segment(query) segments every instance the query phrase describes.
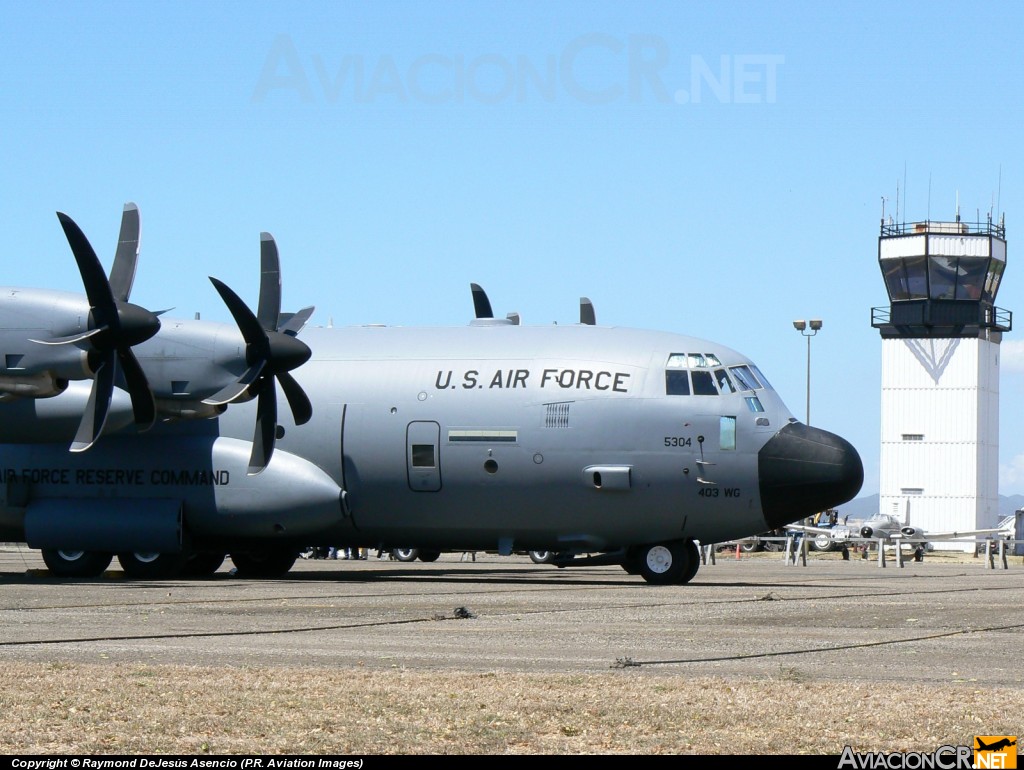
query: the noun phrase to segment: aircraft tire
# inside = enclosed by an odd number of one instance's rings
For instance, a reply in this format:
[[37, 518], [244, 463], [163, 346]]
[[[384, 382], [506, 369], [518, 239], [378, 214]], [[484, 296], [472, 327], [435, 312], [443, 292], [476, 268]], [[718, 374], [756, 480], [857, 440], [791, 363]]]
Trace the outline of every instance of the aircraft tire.
[[418, 557], [422, 562], [434, 562], [440, 557], [441, 552], [437, 550], [425, 550], [421, 549], [419, 552]]
[[231, 553], [230, 557], [235, 566], [235, 573], [238, 577], [249, 578], [276, 578], [283, 577], [291, 568], [298, 557], [297, 553], [289, 551], [258, 551], [252, 552]]
[[809, 544], [812, 550], [819, 552], [829, 552], [835, 549], [835, 545], [831, 537], [825, 533], [818, 533]]
[[740, 551], [744, 553], [754, 553], [762, 550], [764, 546], [760, 541], [754, 540], [756, 541], [751, 541], [743, 542], [739, 544]]
[[402, 562], [408, 562], [415, 561], [419, 554], [420, 553], [418, 549], [408, 548], [398, 548], [391, 551], [393, 559]]
[[117, 558], [126, 576], [132, 579], [149, 580], [157, 580], [175, 577], [180, 573], [185, 558], [183, 554], [158, 553], [152, 552], [125, 552], [117, 554]]
[[529, 551], [529, 557], [533, 563], [540, 564], [544, 564], [551, 563], [554, 558], [554, 553], [550, 551]]
[[57, 577], [80, 578], [94, 578], [102, 574], [110, 564], [113, 555], [105, 552], [52, 549], [42, 549], [42, 557], [50, 573]]
[[222, 553], [196, 553], [194, 552], [187, 555], [186, 559], [182, 567], [182, 576], [190, 578], [206, 578], [211, 576], [218, 570], [225, 560], [226, 555]]
[[641, 574], [641, 556], [638, 549], [629, 549], [623, 559], [622, 564], [623, 569], [630, 575], [637, 575]]
[[669, 541], [640, 547], [638, 551], [640, 571], [640, 575], [649, 583], [657, 585], [667, 585], [679, 583], [689, 566], [689, 561], [685, 545], [682, 541]]
[[687, 584], [695, 577], [699, 569], [701, 563], [700, 558], [700, 549], [693, 540], [687, 540], [684, 545], [684, 549], [688, 562], [684, 571], [679, 580], [679, 584]]

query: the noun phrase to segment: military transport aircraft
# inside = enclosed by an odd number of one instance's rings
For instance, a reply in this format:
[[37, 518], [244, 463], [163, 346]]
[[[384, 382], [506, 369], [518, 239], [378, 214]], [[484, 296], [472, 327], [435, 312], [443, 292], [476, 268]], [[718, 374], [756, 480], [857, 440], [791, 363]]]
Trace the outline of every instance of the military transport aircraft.
[[139, 247], [139, 210], [127, 204], [109, 279], [87, 238], [70, 216], [57, 214], [84, 282], [85, 295], [29, 288], [0, 288], [0, 539], [39, 548], [52, 574], [64, 577], [96, 577], [116, 556], [127, 576], [141, 578], [212, 574], [229, 555], [240, 575], [280, 577], [310, 542], [354, 547], [516, 551], [551, 550], [565, 556], [593, 554], [655, 584], [687, 583], [699, 568], [699, 546], [777, 528], [855, 497], [864, 473], [855, 447], [836, 435], [797, 422], [754, 363], [728, 347], [688, 336], [597, 325], [592, 303], [581, 300], [579, 324], [522, 326], [516, 314], [496, 319], [484, 290], [471, 284], [476, 317], [462, 328], [306, 327], [313, 308], [281, 314], [278, 252], [272, 236], [261, 234], [261, 284], [255, 313], [223, 282], [210, 278], [236, 324], [168, 318], [129, 302]]

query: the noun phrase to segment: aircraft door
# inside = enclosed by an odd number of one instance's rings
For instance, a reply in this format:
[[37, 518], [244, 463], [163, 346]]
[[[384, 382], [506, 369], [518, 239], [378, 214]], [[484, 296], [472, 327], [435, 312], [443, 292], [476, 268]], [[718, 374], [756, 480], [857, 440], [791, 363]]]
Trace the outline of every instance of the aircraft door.
[[407, 430], [407, 462], [408, 482], [412, 491], [435, 492], [441, 489], [441, 480], [439, 458], [439, 444], [440, 428], [438, 423], [430, 421], [417, 421], [409, 424]]

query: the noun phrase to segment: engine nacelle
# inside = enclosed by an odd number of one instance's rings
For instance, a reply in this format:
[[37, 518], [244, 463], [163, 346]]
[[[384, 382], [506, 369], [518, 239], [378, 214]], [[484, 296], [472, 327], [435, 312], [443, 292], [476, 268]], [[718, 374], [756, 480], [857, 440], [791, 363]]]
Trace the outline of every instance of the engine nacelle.
[[923, 531], [915, 527], [910, 526], [906, 526], [901, 528], [901, 532], [905, 537], [910, 538], [923, 538]]
[[[88, 405], [92, 382], [85, 380], [68, 383], [64, 381], [65, 391], [53, 397], [45, 398], [12, 397], [9, 402], [0, 397], [0, 443], [34, 444], [47, 443], [59, 443], [65, 446], [72, 441]], [[131, 401], [127, 393], [119, 388], [114, 388], [103, 434], [112, 434], [133, 424], [133, 415]]]
[[48, 398], [58, 395], [66, 390], [68, 383], [67, 379], [56, 378], [47, 372], [24, 376], [0, 376], [0, 401], [5, 397], [18, 398]]
[[866, 525], [861, 528], [860, 533], [861, 537], [867, 539], [872, 539], [874, 533], [874, 529], [870, 526]]

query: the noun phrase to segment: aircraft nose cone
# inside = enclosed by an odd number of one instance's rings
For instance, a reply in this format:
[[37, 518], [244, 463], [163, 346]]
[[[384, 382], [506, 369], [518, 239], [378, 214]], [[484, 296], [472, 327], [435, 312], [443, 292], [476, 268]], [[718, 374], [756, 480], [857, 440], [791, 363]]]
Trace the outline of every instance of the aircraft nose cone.
[[763, 446], [758, 456], [759, 484], [763, 514], [769, 529], [775, 529], [848, 501], [857, 495], [863, 483], [863, 466], [859, 454], [851, 444], [835, 434], [795, 422], [787, 425]]

